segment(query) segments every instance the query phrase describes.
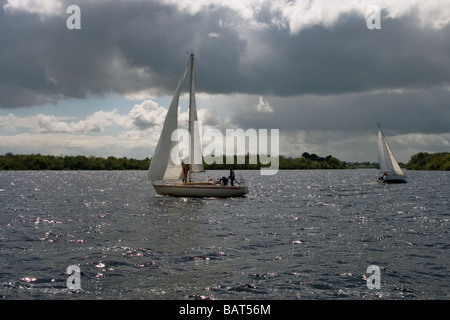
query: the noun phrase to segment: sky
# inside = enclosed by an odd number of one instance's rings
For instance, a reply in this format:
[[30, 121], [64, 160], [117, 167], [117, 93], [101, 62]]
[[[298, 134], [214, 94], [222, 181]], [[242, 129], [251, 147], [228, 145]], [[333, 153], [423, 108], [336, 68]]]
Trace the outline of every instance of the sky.
[[[152, 156], [176, 85], [188, 61], [188, 52], [195, 52], [198, 116], [205, 128], [280, 129], [280, 154], [296, 157], [307, 151], [322, 156], [332, 155], [344, 161], [377, 162], [376, 134], [379, 122], [398, 160], [406, 163], [416, 152], [450, 152], [450, 0], [344, 0], [121, 0], [0, 0], [0, 153], [107, 156], [142, 159]], [[187, 122], [187, 93], [180, 100], [180, 124]], [[80, 7], [79, 16], [67, 9], [72, 5]], [[72, 27], [79, 21], [79, 29]]]

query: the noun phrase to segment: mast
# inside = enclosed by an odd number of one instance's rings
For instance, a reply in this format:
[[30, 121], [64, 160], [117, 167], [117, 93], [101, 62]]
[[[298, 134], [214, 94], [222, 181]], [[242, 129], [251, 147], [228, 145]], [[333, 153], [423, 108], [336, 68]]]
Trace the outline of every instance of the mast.
[[195, 95], [194, 72], [194, 53], [190, 53], [190, 78], [189, 101], [189, 127], [190, 137], [189, 168], [189, 174], [188, 181], [191, 182], [191, 175], [193, 167], [194, 155], [194, 144], [195, 140], [193, 135], [194, 131], [194, 121], [194, 117], [196, 118], [196, 114], [194, 115], [194, 111], [196, 113], [195, 106], [196, 101], [195, 100]]
[[190, 77], [189, 100], [189, 123], [190, 143], [189, 162], [189, 166], [188, 181], [190, 182], [192, 173], [200, 172], [204, 171], [202, 159], [202, 148], [201, 144], [200, 133], [201, 127], [199, 126], [196, 107], [195, 91], [194, 68], [194, 55], [192, 52], [190, 55]]

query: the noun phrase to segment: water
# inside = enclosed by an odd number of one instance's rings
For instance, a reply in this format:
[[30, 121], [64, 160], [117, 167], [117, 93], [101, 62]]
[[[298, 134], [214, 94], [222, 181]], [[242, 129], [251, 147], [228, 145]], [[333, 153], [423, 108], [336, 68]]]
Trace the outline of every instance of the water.
[[[0, 297], [6, 299], [285, 299], [448, 299], [450, 294], [449, 254], [450, 244], [449, 229], [450, 209], [448, 196], [449, 172], [408, 172], [409, 183], [400, 185], [381, 185], [376, 182], [377, 170], [321, 170], [316, 171], [280, 171], [276, 176], [261, 176], [258, 171], [238, 171], [249, 183], [250, 193], [247, 197], [235, 199], [197, 199], [162, 197], [156, 195], [143, 171], [2, 171], [0, 175]], [[65, 271], [72, 264], [81, 268], [80, 290], [68, 290], [66, 282], [69, 276]], [[372, 265], [380, 266], [380, 289], [368, 289], [367, 284], [367, 268]], [[223, 176], [223, 172], [207, 172], [217, 178]]]

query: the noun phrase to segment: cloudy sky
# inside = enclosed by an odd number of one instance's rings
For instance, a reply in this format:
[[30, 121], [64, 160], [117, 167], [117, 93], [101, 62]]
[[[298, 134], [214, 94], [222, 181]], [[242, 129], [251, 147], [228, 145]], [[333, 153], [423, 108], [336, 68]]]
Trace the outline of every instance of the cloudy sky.
[[[381, 124], [398, 159], [406, 163], [412, 154], [420, 151], [435, 152], [450, 151], [450, 0], [180, 0], [0, 0], [0, 153], [113, 156], [142, 159], [153, 154], [172, 94], [188, 60], [188, 50], [195, 53], [198, 114], [206, 127], [280, 129], [280, 154], [299, 157], [304, 151], [324, 156], [330, 154], [346, 161], [378, 161], [376, 151], [377, 121]], [[70, 4], [80, 7], [80, 29], [69, 29], [66, 22], [72, 18], [72, 11], [66, 12]], [[367, 22], [377, 22], [372, 5], [380, 7], [380, 29], [369, 29]], [[186, 122], [186, 95], [180, 100], [181, 124]]]

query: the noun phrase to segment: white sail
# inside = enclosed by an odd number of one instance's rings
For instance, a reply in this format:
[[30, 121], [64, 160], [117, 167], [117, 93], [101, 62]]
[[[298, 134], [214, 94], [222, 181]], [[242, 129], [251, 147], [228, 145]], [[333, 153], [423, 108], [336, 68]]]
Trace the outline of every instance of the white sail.
[[172, 180], [181, 179], [183, 176], [183, 171], [181, 163], [181, 159], [173, 159], [172, 155], [179, 157], [178, 142], [176, 141], [172, 141], [172, 133], [178, 128], [178, 113], [179, 97], [182, 87], [189, 65], [188, 63], [180, 79], [171, 103], [166, 116], [162, 131], [148, 170], [148, 180]]
[[200, 136], [201, 128], [198, 124], [198, 120], [197, 115], [195, 94], [194, 73], [194, 57], [191, 53], [190, 88], [189, 113], [189, 131], [191, 139], [190, 146], [190, 172], [194, 173], [199, 172], [203, 172], [204, 170], [202, 156], [202, 146]]
[[383, 134], [379, 126], [378, 133], [378, 151], [380, 166], [380, 171], [384, 173], [397, 174], [403, 176], [404, 174], [398, 163]]

